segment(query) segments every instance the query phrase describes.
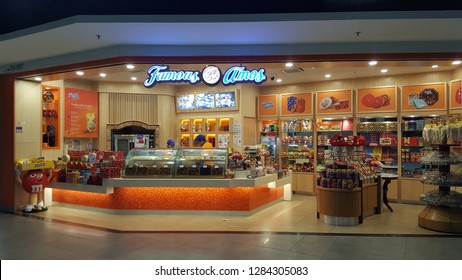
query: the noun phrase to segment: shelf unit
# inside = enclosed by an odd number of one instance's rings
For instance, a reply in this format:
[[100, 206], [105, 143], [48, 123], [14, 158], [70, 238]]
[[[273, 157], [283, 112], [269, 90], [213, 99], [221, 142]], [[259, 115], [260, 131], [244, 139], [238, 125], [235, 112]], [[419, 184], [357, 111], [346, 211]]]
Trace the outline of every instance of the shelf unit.
[[293, 191], [295, 192], [315, 194], [314, 177], [315, 158], [314, 135], [314, 123], [312, 119], [297, 119], [293, 120], [283, 120], [281, 124], [282, 129], [281, 134], [281, 166], [292, 169], [293, 184]]
[[56, 87], [46, 86], [42, 86], [42, 150], [60, 149], [60, 119], [61, 115], [60, 108], [60, 88]]
[[325, 166], [326, 162], [332, 159], [333, 155], [333, 150], [332, 145], [328, 142], [334, 135], [338, 134], [344, 137], [353, 136], [354, 133], [353, 118], [339, 118], [335, 119], [331, 118], [325, 118], [321, 119], [317, 119], [316, 124], [316, 131], [315, 135], [316, 147], [316, 170], [320, 170]]
[[204, 118], [180, 119], [179, 124], [179, 135], [180, 143], [181, 147], [193, 147], [193, 142], [196, 136], [202, 133], [206, 138], [208, 142], [212, 143], [213, 148], [224, 148], [231, 147], [232, 135], [233, 119], [228, 117], [223, 118]]

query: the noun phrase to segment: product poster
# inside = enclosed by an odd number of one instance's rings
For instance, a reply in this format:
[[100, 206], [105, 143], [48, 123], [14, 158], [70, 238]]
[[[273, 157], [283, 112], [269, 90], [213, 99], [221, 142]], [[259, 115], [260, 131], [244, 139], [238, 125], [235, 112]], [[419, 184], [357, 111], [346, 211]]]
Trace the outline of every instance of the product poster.
[[390, 87], [366, 88], [357, 90], [357, 113], [385, 112], [397, 112], [397, 86], [388, 86]]
[[65, 88], [65, 133], [64, 137], [85, 138], [94, 138], [98, 137], [98, 92], [69, 88]]
[[215, 93], [215, 97], [216, 107], [218, 109], [236, 109], [237, 107], [237, 101], [235, 92], [217, 92], [219, 93]]
[[402, 96], [401, 100], [402, 106], [402, 111], [413, 111], [422, 110], [426, 111], [431, 110], [446, 110], [446, 83], [436, 83], [434, 84], [428, 84], [405, 86], [402, 87]]
[[353, 104], [352, 100], [352, 90], [337, 90], [333, 91], [317, 92], [316, 95], [316, 111], [318, 115], [339, 114], [352, 113], [352, 108]]
[[281, 96], [281, 116], [304, 115], [308, 114], [308, 115], [312, 114], [312, 93], [303, 93], [301, 94], [285, 94]]
[[276, 116], [277, 114], [276, 100], [276, 95], [269, 95], [267, 96], [258, 96], [257, 104], [258, 108], [258, 116]]
[[200, 94], [196, 94], [196, 109], [199, 110], [215, 109], [215, 104], [214, 95], [213, 93], [204, 93]]
[[462, 107], [462, 95], [462, 81], [460, 80], [450, 81], [450, 109], [461, 109]]

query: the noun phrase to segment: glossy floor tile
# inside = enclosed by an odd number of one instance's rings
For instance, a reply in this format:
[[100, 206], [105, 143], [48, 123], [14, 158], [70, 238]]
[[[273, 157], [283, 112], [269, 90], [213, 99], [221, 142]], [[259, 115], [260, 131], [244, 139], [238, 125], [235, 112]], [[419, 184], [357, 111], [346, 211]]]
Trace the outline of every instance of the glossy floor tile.
[[423, 206], [398, 204], [393, 205], [395, 212], [388, 212], [366, 218], [363, 224], [355, 226], [333, 226], [325, 224], [316, 219], [313, 197], [296, 195], [292, 202], [280, 202], [249, 217], [198, 215], [113, 215], [54, 206], [39, 215], [26, 216], [0, 213], [0, 258], [4, 260], [26, 260], [31, 259], [54, 260], [192, 260], [462, 260], [462, 235], [433, 232], [417, 227], [417, 215]]

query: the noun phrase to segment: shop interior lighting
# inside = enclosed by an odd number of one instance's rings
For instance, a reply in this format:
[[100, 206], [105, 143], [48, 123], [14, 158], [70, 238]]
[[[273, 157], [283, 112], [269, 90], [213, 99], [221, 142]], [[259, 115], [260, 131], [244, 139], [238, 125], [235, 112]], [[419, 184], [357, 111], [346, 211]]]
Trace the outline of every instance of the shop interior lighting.
[[378, 62], [376, 61], [370, 61], [368, 64], [371, 66], [377, 65]]
[[388, 69], [381, 69], [381, 73], [387, 73], [388, 71]]
[[452, 62], [453, 65], [457, 65], [461, 64], [461, 61], [460, 60], [456, 60]]
[[277, 79], [276, 82], [278, 83], [282, 82], [282, 79]]
[[42, 81], [42, 78], [40, 77], [35, 77], [34, 80], [37, 81]]
[[77, 71], [76, 74], [80, 76], [83, 76], [84, 74], [84, 72], [82, 71]]
[[293, 63], [289, 62], [284, 65], [287, 67], [292, 67], [293, 65]]
[[101, 77], [105, 77], [108, 75], [105, 73], [100, 73], [99, 76]]
[[331, 78], [331, 74], [327, 74], [326, 73], [325, 78]]
[[130, 64], [126, 65], [126, 68], [129, 69], [133, 69], [136, 67], [134, 65]]
[[436, 65], [432, 65], [432, 68], [438, 68], [439, 66], [435, 64]]
[[138, 79], [135, 77], [131, 77], [131, 80], [136, 81]]

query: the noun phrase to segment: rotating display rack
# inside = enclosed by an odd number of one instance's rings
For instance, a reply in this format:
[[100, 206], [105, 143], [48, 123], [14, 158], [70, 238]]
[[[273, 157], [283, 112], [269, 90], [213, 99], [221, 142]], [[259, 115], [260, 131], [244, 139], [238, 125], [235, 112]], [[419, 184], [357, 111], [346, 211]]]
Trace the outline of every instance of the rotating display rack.
[[432, 144], [432, 150], [425, 155], [421, 157], [421, 163], [429, 166], [429, 170], [424, 172], [421, 178], [422, 183], [437, 185], [438, 189], [421, 195], [420, 200], [428, 204], [419, 215], [418, 220], [419, 226], [427, 229], [444, 232], [457, 233], [462, 233], [462, 194], [454, 190], [462, 185], [462, 172], [451, 172], [451, 166], [457, 165], [462, 163], [462, 156], [451, 152], [451, 147], [460, 147], [460, 145], [454, 144]]

